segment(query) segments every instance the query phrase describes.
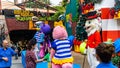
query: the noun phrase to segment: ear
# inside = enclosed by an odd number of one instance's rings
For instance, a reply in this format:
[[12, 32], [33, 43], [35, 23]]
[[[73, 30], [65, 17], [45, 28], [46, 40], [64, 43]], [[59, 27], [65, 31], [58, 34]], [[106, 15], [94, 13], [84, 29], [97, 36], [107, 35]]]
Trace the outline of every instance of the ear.
[[98, 55], [97, 54], [95, 55], [98, 61], [100, 61], [100, 59]]

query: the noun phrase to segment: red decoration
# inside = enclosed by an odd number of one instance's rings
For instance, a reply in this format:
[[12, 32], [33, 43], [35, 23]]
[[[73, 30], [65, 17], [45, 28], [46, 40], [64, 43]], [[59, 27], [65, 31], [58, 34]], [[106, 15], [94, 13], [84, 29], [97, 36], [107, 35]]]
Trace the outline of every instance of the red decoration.
[[120, 52], [119, 51], [118, 56], [120, 56]]

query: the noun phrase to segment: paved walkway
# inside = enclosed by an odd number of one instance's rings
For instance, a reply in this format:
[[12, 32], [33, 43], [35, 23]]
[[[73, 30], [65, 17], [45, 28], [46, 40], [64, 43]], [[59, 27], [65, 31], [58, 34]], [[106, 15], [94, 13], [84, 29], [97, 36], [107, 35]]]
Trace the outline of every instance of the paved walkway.
[[12, 67], [10, 68], [23, 68], [21, 60], [21, 57], [19, 57], [16, 61], [14, 56], [12, 59]]

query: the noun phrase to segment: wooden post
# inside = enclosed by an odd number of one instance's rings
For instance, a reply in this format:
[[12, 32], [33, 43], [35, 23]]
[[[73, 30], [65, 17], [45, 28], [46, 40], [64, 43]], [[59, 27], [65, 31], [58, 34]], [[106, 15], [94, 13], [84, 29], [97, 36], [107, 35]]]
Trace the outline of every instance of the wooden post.
[[2, 15], [2, 7], [1, 0], [0, 1], [0, 15]]

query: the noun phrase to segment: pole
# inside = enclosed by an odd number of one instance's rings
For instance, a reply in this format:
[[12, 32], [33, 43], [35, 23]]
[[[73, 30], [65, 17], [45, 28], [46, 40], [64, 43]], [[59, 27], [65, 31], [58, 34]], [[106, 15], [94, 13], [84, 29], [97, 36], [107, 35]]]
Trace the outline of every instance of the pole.
[[[50, 17], [49, 16], [49, 6], [48, 8], [49, 4], [48, 1], [50, 0], [46, 0], [46, 5], [47, 13], [47, 17]], [[45, 18], [47, 19], [49, 18]]]
[[2, 15], [2, 7], [1, 0], [0, 1], [0, 15]]

